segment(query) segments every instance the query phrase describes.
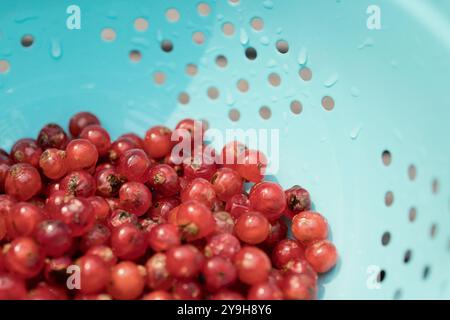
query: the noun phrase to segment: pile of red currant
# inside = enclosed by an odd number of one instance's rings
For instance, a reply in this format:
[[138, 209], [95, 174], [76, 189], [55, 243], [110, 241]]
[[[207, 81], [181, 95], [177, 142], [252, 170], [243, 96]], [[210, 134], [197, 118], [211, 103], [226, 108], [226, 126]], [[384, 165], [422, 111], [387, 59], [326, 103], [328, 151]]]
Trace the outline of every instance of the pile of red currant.
[[[192, 136], [180, 135], [181, 139], [192, 139], [190, 152], [179, 155], [182, 161], [175, 161], [173, 133], [180, 129], [195, 134], [196, 120], [183, 119], [173, 131], [163, 126], [155, 126], [148, 130], [144, 138], [132, 133], [123, 134], [114, 143], [95, 115], [82, 111], [71, 118], [69, 126], [70, 136], [57, 124], [47, 124], [39, 133], [37, 139], [21, 139], [14, 144], [10, 153], [0, 150], [0, 299], [232, 299], [314, 299], [317, 295], [319, 274], [327, 272], [337, 263], [336, 247], [328, 239], [328, 224], [323, 216], [312, 210], [309, 192], [298, 185], [284, 191], [279, 184], [263, 180], [267, 162], [265, 155], [236, 141], [226, 144], [220, 152], [212, 153], [213, 161], [206, 161], [206, 144], [194, 145]], [[289, 227], [293, 237], [287, 237]]]

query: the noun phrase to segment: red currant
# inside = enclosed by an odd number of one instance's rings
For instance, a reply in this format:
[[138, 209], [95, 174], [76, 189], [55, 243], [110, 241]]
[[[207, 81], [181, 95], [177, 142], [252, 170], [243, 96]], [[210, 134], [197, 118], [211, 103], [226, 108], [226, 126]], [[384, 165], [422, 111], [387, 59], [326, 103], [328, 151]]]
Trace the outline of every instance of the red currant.
[[104, 245], [96, 245], [91, 247], [87, 250], [86, 255], [92, 255], [97, 256], [103, 260], [106, 264], [109, 267], [113, 267], [117, 262], [117, 258], [110, 246]]
[[207, 260], [203, 268], [203, 274], [207, 287], [209, 291], [216, 291], [221, 288], [226, 287], [232, 284], [236, 281], [237, 277], [237, 273], [236, 268], [228, 259], [223, 258], [219, 256], [215, 256]]
[[7, 224], [8, 234], [10, 238], [14, 238], [28, 236], [32, 236], [34, 231], [39, 223], [45, 218], [45, 214], [43, 210], [35, 205], [30, 203], [20, 202], [15, 205], [11, 210], [8, 215], [6, 220]]
[[218, 212], [213, 212], [213, 216], [215, 220], [216, 226], [215, 233], [233, 233], [235, 222], [231, 215], [228, 212], [224, 211], [216, 211]]
[[137, 182], [127, 182], [120, 187], [119, 195], [120, 207], [125, 210], [138, 216], [141, 216], [147, 212], [151, 206], [152, 202], [152, 195], [150, 191], [144, 184]]
[[69, 130], [72, 136], [77, 138], [84, 128], [90, 125], [100, 125], [100, 122], [96, 116], [91, 113], [87, 112], [80, 112], [75, 115], [70, 119], [69, 126]]
[[146, 267], [147, 283], [148, 287], [154, 290], [168, 290], [172, 287], [173, 283], [173, 277], [169, 273], [167, 269], [167, 258], [166, 254], [162, 253], [157, 253], [147, 260], [145, 267]]
[[253, 210], [260, 212], [266, 216], [270, 221], [273, 221], [279, 219], [283, 213], [285, 209], [286, 205], [285, 195], [283, 190], [279, 184], [271, 182], [262, 182], [253, 186], [250, 192], [249, 197], [250, 203]]
[[11, 150], [11, 158], [17, 163], [27, 163], [37, 168], [39, 164], [39, 160], [42, 154], [42, 150], [34, 139], [19, 139], [13, 146]]
[[84, 169], [88, 169], [92, 167], [97, 163], [98, 157], [98, 152], [94, 144], [92, 144], [89, 140], [83, 139], [76, 139], [69, 142], [66, 148], [66, 162], [68, 169], [72, 171], [77, 170]]
[[163, 198], [157, 200], [153, 202], [153, 204], [148, 213], [148, 216], [152, 219], [161, 223], [167, 222], [167, 217], [169, 212], [180, 204], [180, 201], [176, 198]]
[[117, 197], [119, 193], [121, 187], [125, 181], [125, 177], [121, 176], [115, 168], [106, 168], [96, 173], [95, 178], [97, 190], [97, 194], [103, 197]]
[[182, 239], [189, 241], [196, 240], [205, 237], [214, 232], [215, 226], [215, 221], [212, 215], [211, 210], [201, 203], [195, 200], [191, 200], [181, 204], [178, 208], [176, 216], [176, 223], [181, 229]]
[[304, 248], [300, 243], [295, 240], [286, 239], [281, 241], [277, 244], [273, 250], [272, 255], [272, 261], [275, 267], [279, 269], [283, 268], [286, 264], [293, 260], [298, 259], [304, 258]]
[[99, 196], [94, 196], [87, 199], [89, 200], [92, 207], [97, 221], [103, 221], [107, 218], [109, 217], [111, 211], [108, 202], [103, 198]]
[[41, 246], [47, 255], [53, 257], [60, 257], [70, 249], [72, 245], [72, 241], [71, 232], [69, 228], [66, 224], [61, 221], [55, 220], [45, 220], [38, 225], [35, 232], [34, 236], [37, 241]]
[[264, 242], [264, 245], [268, 246], [270, 248], [274, 247], [275, 245], [287, 237], [288, 228], [283, 220], [277, 220], [271, 223], [270, 233]]
[[180, 188], [178, 176], [175, 170], [170, 166], [166, 164], [160, 164], [151, 168], [149, 174], [148, 185], [158, 194], [164, 197], [168, 197], [176, 195], [179, 192]]
[[[267, 159], [263, 153], [259, 151], [251, 150], [245, 150], [242, 156], [238, 158], [238, 163], [236, 167], [236, 171], [245, 179], [252, 182], [257, 183], [261, 182], [264, 176], [267, 165]], [[239, 158], [243, 158], [241, 162], [240, 160]]]
[[236, 221], [236, 224], [234, 230], [235, 233], [240, 240], [246, 243], [251, 245], [258, 244], [262, 242], [268, 237], [270, 230], [270, 224], [266, 217], [261, 214], [257, 212], [250, 212], [242, 214]]
[[0, 300], [22, 300], [26, 299], [27, 292], [24, 280], [14, 275], [6, 273], [0, 273]]
[[230, 300], [234, 301], [241, 300], [245, 300], [243, 296], [239, 293], [228, 289], [221, 289], [210, 297], [211, 300]]
[[172, 134], [171, 130], [165, 127], [161, 126], [153, 127], [147, 131], [144, 140], [144, 146], [145, 150], [150, 157], [155, 158], [162, 158], [170, 153], [172, 149], [173, 143], [171, 140], [171, 136]]
[[119, 138], [111, 144], [111, 148], [108, 152], [108, 157], [110, 161], [114, 163], [122, 157], [125, 152], [132, 149], [142, 149], [142, 147], [133, 140], [128, 138]]
[[249, 299], [247, 300], [282, 300], [283, 298], [283, 293], [280, 288], [278, 288], [275, 284], [268, 282], [264, 283], [262, 283], [255, 285], [254, 285], [249, 289], [247, 298]]
[[32, 278], [39, 274], [44, 265], [44, 253], [40, 246], [31, 238], [27, 237], [21, 237], [12, 241], [10, 246], [5, 253], [5, 264], [8, 270], [24, 278]]
[[250, 202], [246, 194], [239, 194], [232, 196], [227, 202], [225, 208], [226, 211], [230, 213], [232, 217], [236, 219], [242, 214], [250, 211]]
[[101, 223], [96, 223], [82, 236], [80, 244], [80, 248], [84, 253], [90, 248], [94, 246], [100, 245], [104, 245], [108, 244], [111, 236], [111, 232], [109, 228], [105, 225]]
[[317, 298], [317, 284], [315, 279], [305, 274], [292, 273], [288, 273], [284, 278], [281, 288], [283, 292], [285, 298], [291, 300], [313, 300]]
[[296, 185], [285, 191], [285, 195], [287, 203], [286, 210], [286, 215], [291, 218], [296, 214], [303, 211], [307, 211], [311, 209], [311, 200], [309, 192], [305, 189], [297, 185]]
[[229, 168], [220, 168], [213, 176], [211, 180], [212, 185], [219, 199], [223, 201], [227, 201], [233, 196], [242, 192], [243, 184], [243, 180], [239, 174], [235, 171]]
[[179, 232], [177, 227], [171, 224], [160, 224], [151, 229], [148, 237], [148, 241], [149, 245], [155, 252], [164, 251], [171, 249], [171, 248], [179, 246], [181, 241]]
[[177, 278], [193, 278], [199, 273], [203, 266], [204, 260], [203, 256], [199, 250], [195, 247], [191, 245], [183, 245], [170, 249], [166, 254], [167, 269], [170, 274]]
[[147, 248], [146, 238], [144, 233], [139, 227], [134, 224], [128, 223], [124, 223], [117, 227], [112, 230], [111, 239], [111, 246], [114, 252], [120, 259], [127, 260], [134, 260], [139, 258], [143, 256]]
[[61, 286], [67, 286], [67, 280], [70, 275], [67, 270], [73, 263], [72, 259], [67, 256], [62, 256], [60, 257], [50, 259], [46, 259], [44, 270], [44, 276], [47, 283], [56, 285]]
[[291, 272], [301, 274], [305, 274], [311, 277], [316, 280], [318, 279], [318, 276], [316, 272], [307, 260], [303, 258], [298, 258], [291, 260], [286, 264], [285, 264], [283, 268], [285, 272]]
[[99, 257], [94, 255], [85, 255], [80, 258], [76, 261], [76, 265], [80, 268], [80, 292], [86, 294], [92, 294], [102, 292], [106, 287], [109, 281], [109, 268], [105, 262]]
[[32, 166], [28, 164], [22, 163], [11, 166], [11, 167], [7, 174], [5, 182], [5, 189], [7, 194], [21, 201], [26, 201], [30, 199], [35, 195], [39, 193], [42, 187], [41, 177], [38, 171]]
[[292, 224], [291, 228], [294, 236], [297, 240], [304, 242], [326, 239], [328, 235], [328, 224], [326, 220], [323, 216], [318, 213], [310, 211], [306, 211], [298, 214], [292, 219]]
[[175, 300], [200, 300], [202, 297], [202, 290], [200, 285], [197, 281], [190, 279], [177, 279], [173, 287], [173, 296]]
[[122, 135], [116, 140], [123, 139], [128, 139], [132, 141], [136, 146], [142, 149], [144, 149], [144, 141], [141, 137], [134, 133], [127, 133]]
[[241, 250], [241, 246], [239, 241], [234, 235], [226, 233], [221, 233], [223, 234], [218, 234], [211, 237], [207, 242], [204, 249], [205, 256], [208, 257], [219, 256], [224, 258], [233, 259], [237, 253]]
[[108, 287], [108, 292], [113, 298], [121, 300], [130, 300], [137, 299], [142, 293], [144, 289], [145, 283], [144, 279], [145, 271], [144, 267], [139, 266], [132, 262], [127, 261], [123, 261], [114, 266], [111, 270], [110, 275], [110, 281]]
[[87, 199], [83, 198], [78, 198], [74, 197], [76, 198], [71, 198], [67, 201], [64, 204], [61, 208], [60, 212], [53, 216], [67, 224], [71, 230], [72, 236], [76, 237], [82, 235], [89, 230], [95, 221], [94, 213], [92, 207], [90, 203]]
[[321, 240], [313, 243], [307, 246], [305, 252], [305, 256], [306, 260], [310, 263], [314, 270], [319, 273], [323, 273], [327, 272], [333, 268], [336, 264], [338, 257], [337, 251], [335, 246], [331, 242], [327, 240]]
[[238, 272], [238, 276], [241, 281], [246, 284], [250, 285], [254, 285], [258, 284], [263, 283], [268, 279], [271, 268], [270, 260], [264, 252], [256, 247], [248, 246], [241, 249], [236, 255], [234, 259], [235, 264]]
[[236, 171], [238, 163], [243, 163], [244, 152], [247, 150], [247, 147], [242, 143], [238, 141], [231, 141], [224, 146], [219, 157], [219, 163], [224, 167], [230, 168]]
[[186, 179], [191, 180], [197, 178], [202, 178], [208, 181], [210, 181], [217, 170], [217, 166], [215, 162], [215, 159], [209, 156], [205, 155], [194, 155], [193, 157], [187, 158], [183, 161], [183, 174]]
[[148, 180], [148, 176], [151, 165], [151, 163], [146, 154], [143, 150], [139, 149], [130, 149], [123, 154], [120, 158], [118, 167], [119, 173], [126, 177], [128, 181], [132, 181], [144, 183]]
[[85, 139], [91, 142], [97, 149], [99, 156], [101, 157], [105, 156], [108, 152], [111, 146], [111, 139], [109, 134], [104, 128], [99, 125], [89, 125], [83, 129], [79, 136], [81, 139]]
[[73, 195], [77, 197], [90, 197], [94, 195], [96, 191], [96, 187], [94, 178], [90, 174], [83, 170], [75, 171], [70, 173], [63, 178], [60, 183], [60, 190], [65, 191], [66, 194]]
[[50, 123], [42, 128], [38, 135], [37, 142], [40, 147], [45, 150], [51, 148], [61, 149], [65, 149], [69, 139], [65, 131], [59, 125], [54, 123]]
[[143, 296], [142, 300], [172, 300], [173, 298], [171, 294], [166, 291], [158, 290], [156, 291], [150, 292]]
[[39, 165], [43, 172], [46, 177], [53, 180], [57, 180], [63, 177], [67, 173], [66, 156], [66, 152], [61, 150], [50, 148], [43, 152], [41, 156], [39, 161]]
[[138, 223], [138, 219], [136, 215], [130, 213], [122, 209], [117, 209], [112, 212], [112, 213], [108, 221], [108, 224], [110, 228], [115, 228], [125, 223], [129, 223], [136, 224]]

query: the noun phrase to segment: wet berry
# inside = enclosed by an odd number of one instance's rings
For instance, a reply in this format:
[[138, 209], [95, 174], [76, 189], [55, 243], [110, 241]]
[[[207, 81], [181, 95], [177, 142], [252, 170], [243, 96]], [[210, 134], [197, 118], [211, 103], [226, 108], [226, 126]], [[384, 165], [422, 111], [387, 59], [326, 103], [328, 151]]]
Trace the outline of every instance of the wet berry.
[[40, 147], [44, 150], [51, 148], [60, 149], [65, 149], [69, 139], [64, 129], [57, 124], [51, 123], [43, 127], [39, 133], [37, 138], [37, 142]]
[[22, 163], [11, 166], [7, 174], [5, 181], [5, 190], [7, 194], [21, 201], [26, 201], [30, 199], [35, 195], [41, 191], [42, 185], [41, 178], [39, 172], [32, 166], [28, 164]]

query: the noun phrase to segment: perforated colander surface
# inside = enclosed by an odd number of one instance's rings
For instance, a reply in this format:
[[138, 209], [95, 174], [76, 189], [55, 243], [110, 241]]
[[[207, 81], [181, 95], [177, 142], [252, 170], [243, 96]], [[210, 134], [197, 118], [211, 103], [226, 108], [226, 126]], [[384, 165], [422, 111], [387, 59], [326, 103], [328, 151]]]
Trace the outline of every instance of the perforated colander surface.
[[[264, 128], [280, 130], [281, 169], [275, 178], [286, 188], [299, 183], [310, 190], [316, 209], [328, 217], [332, 230], [332, 238], [340, 251], [341, 259], [336, 269], [322, 279], [320, 298], [449, 298], [450, 262], [449, 117], [450, 31], [448, 23], [450, 4], [442, 1], [340, 1], [264, 1], [258, 0], [184, 1], [75, 1], [81, 10], [81, 30], [70, 30], [66, 28], [67, 7], [75, 3], [64, 1], [24, 1], [2, 0], [0, 4], [0, 146], [8, 149], [17, 138], [36, 135], [39, 129], [50, 120], [65, 125], [71, 115], [80, 110], [94, 111], [114, 137], [128, 131], [143, 133], [151, 125], [162, 123], [172, 126], [186, 116], [205, 120], [214, 128]], [[374, 32], [366, 28], [366, 8], [374, 3], [382, 9], [382, 29]]]

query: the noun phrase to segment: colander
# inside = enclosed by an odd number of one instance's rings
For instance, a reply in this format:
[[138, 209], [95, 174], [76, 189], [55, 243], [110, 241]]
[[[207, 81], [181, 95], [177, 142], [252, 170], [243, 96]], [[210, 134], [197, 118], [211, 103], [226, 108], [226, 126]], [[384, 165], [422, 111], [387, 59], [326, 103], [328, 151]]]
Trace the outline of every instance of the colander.
[[286, 188], [298, 183], [311, 191], [315, 209], [328, 217], [332, 230], [332, 239], [340, 250], [340, 260], [336, 268], [321, 279], [319, 297], [325, 299], [450, 299], [450, 172], [449, 127], [450, 105], [450, 2], [410, 0], [317, 0], [313, 1], [265, 0], [179, 0], [175, 1], [125, 0], [20, 1], [0, 0], [0, 146], [7, 149], [19, 138], [36, 136], [40, 128], [50, 121], [66, 126], [70, 116], [79, 111], [86, 110], [96, 113], [114, 138], [130, 130], [142, 134], [151, 126], [162, 123], [172, 127], [184, 117], [197, 118], [222, 131], [230, 128], [279, 130], [280, 168], [274, 176]]

